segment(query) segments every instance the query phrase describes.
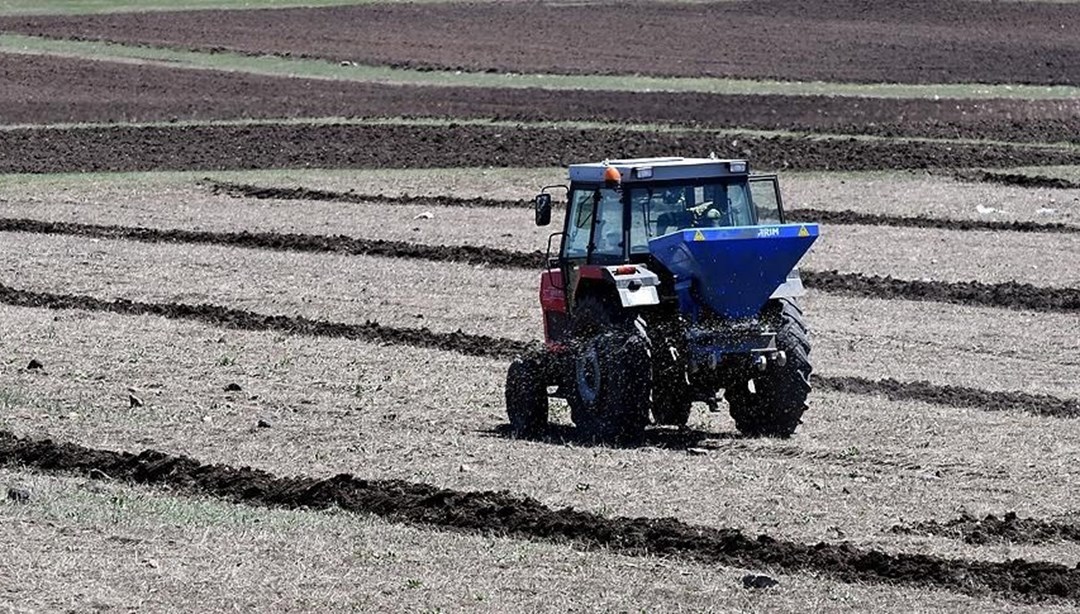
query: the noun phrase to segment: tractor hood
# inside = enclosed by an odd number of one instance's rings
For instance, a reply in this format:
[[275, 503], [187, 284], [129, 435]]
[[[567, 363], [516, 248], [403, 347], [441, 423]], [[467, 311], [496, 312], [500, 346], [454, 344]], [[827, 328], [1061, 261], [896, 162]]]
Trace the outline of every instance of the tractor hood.
[[756, 315], [818, 237], [818, 225], [808, 223], [722, 228], [686, 229], [651, 239], [648, 244], [652, 256], [676, 276], [677, 290], [689, 280], [690, 294], [694, 300], [701, 301], [717, 314], [727, 318], [741, 318]]

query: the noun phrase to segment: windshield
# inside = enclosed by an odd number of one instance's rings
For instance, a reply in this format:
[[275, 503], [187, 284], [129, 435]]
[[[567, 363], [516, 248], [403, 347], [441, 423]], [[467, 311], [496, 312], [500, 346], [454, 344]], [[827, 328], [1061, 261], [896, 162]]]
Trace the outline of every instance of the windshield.
[[619, 262], [624, 256], [623, 231], [624, 197], [629, 199], [629, 222], [630, 254], [648, 253], [648, 241], [653, 238], [688, 228], [747, 226], [780, 222], [780, 203], [775, 178], [765, 178], [765, 182], [740, 176], [726, 180], [688, 180], [684, 183], [628, 187], [623, 190], [586, 185], [572, 187], [562, 252], [564, 258], [583, 259], [591, 254], [590, 262]]
[[630, 193], [631, 215], [631, 253], [648, 253], [648, 239], [689, 228], [740, 226], [757, 224], [757, 213], [752, 206], [747, 184], [744, 180], [727, 183], [691, 183], [674, 185], [638, 187], [632, 188]]

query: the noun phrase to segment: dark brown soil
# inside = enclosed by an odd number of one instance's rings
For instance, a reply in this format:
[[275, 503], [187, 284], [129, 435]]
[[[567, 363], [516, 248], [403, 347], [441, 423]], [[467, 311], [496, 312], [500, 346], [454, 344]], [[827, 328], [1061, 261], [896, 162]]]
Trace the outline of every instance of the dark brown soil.
[[[450, 207], [525, 208], [533, 206], [531, 202], [445, 196], [402, 196], [369, 195], [352, 192], [339, 192], [298, 187], [294, 188], [267, 187], [220, 181], [207, 178], [200, 181], [214, 193], [240, 198], [287, 200], [330, 201], [363, 204], [442, 206]], [[803, 208], [785, 210], [786, 220], [794, 222], [816, 222], [837, 225], [864, 225], [921, 228], [932, 228], [962, 231], [999, 231], [1065, 233], [1080, 233], [1080, 227], [1059, 223], [952, 219], [923, 216], [905, 216], [865, 213], [848, 210], [829, 210]]]
[[894, 401], [916, 401], [961, 408], [973, 408], [990, 411], [1023, 411], [1037, 415], [1061, 418], [1080, 418], [1080, 400], [1054, 397], [1048, 395], [1017, 392], [996, 392], [970, 387], [934, 384], [924, 381], [902, 382], [889, 378], [877, 380], [846, 376], [821, 376], [815, 375], [813, 381], [815, 385], [828, 390], [852, 394], [884, 396]]
[[[411, 205], [447, 207], [513, 209], [528, 208], [533, 206], [531, 201], [519, 200], [514, 201], [483, 198], [466, 198], [442, 195], [407, 195], [391, 196], [380, 194], [364, 194], [351, 191], [343, 192], [300, 187], [294, 188], [268, 187], [204, 178], [198, 182], [208, 188], [212, 193], [238, 198], [249, 198], [267, 200], [297, 200], [389, 205]], [[552, 203], [557, 206], [565, 203]]]
[[83, 447], [77, 444], [20, 438], [7, 431], [0, 431], [0, 464], [88, 476], [94, 470], [118, 480], [171, 487], [181, 493], [214, 497], [255, 505], [290, 508], [326, 509], [335, 507], [354, 513], [374, 514], [392, 521], [479, 534], [565, 543], [586, 549], [605, 548], [626, 555], [666, 556], [699, 563], [750, 568], [768, 568], [791, 572], [811, 572], [844, 582], [930, 587], [973, 595], [991, 595], [1021, 601], [1065, 600], [1080, 603], [1080, 570], [1053, 563], [1013, 560], [1001, 563], [865, 550], [848, 545], [808, 544], [778, 540], [762, 534], [753, 539], [738, 530], [690, 525], [674, 519], [607, 517], [570, 508], [552, 509], [533, 499], [513, 496], [507, 492], [461, 492], [416, 483], [360, 479], [344, 473], [325, 480], [305, 477], [282, 478], [258, 469], [203, 464], [191, 458], [147, 450], [137, 455]]
[[1035, 544], [1058, 541], [1067, 541], [1080, 542], [1080, 524], [1019, 517], [1015, 512], [1009, 512], [1000, 518], [992, 514], [980, 519], [967, 514], [945, 522], [932, 521], [924, 521], [909, 525], [897, 525], [891, 528], [891, 532], [903, 534], [932, 535], [960, 539], [970, 544], [983, 545], [1006, 543], [1020, 543]]
[[1080, 141], [1080, 100], [913, 100], [811, 96], [676, 94], [656, 92], [613, 92], [399, 86], [274, 77], [40, 56], [0, 54], [0, 80], [8, 85], [0, 90], [0, 123], [25, 124], [88, 122], [135, 122], [251, 118], [290, 118], [315, 116], [481, 118], [521, 121], [576, 120], [647, 123], [913, 137], [981, 139], [1021, 142]]
[[903, 280], [875, 275], [869, 276], [859, 273], [840, 273], [836, 271], [814, 271], [800, 269], [803, 280], [807, 286], [819, 291], [843, 295], [885, 299], [894, 299], [943, 302], [961, 304], [1038, 311], [1080, 312], [1080, 288], [1044, 288], [1025, 283], [1007, 282], [990, 284], [977, 281], [957, 282]]
[[[510, 268], [540, 269], [544, 263], [544, 252], [526, 252], [479, 246], [450, 246], [320, 235], [240, 232], [215, 232], [178, 229], [160, 229], [44, 221], [29, 219], [0, 218], [0, 231], [85, 236], [99, 238], [123, 239], [155, 243], [189, 243], [304, 252], [336, 253], [459, 262]], [[976, 281], [958, 282], [904, 280], [853, 273], [800, 269], [804, 283], [815, 290], [828, 293], [875, 298], [932, 301], [1048, 312], [1080, 312], [1080, 289], [1043, 287], [1013, 282], [990, 284]]]
[[838, 225], [867, 225], [918, 228], [933, 228], [960, 231], [999, 231], [1057, 233], [1080, 233], [1080, 227], [1061, 223], [1044, 223], [1020, 221], [1001, 221], [937, 218], [922, 215], [912, 216], [903, 216], [865, 213], [847, 210], [828, 210], [805, 208], [785, 211], [788, 221], [798, 221], [815, 222]]
[[369, 64], [476, 71], [708, 76], [868, 82], [969, 82], [1059, 84], [1080, 84], [1080, 36], [1075, 25], [1080, 22], [1080, 6], [1068, 4], [925, 0], [898, 2], [847, 0], [765, 0], [754, 2], [678, 3], [630, 2], [585, 4], [533, 2], [386, 4], [310, 9], [144, 13], [65, 17], [13, 17], [0, 19], [0, 29], [29, 34], [199, 49], [310, 56]]
[[121, 299], [109, 301], [87, 296], [32, 292], [0, 285], [0, 303], [20, 307], [56, 309], [74, 309], [130, 315], [153, 315], [170, 319], [192, 321], [234, 329], [257, 331], [276, 331], [296, 335], [350, 339], [452, 351], [471, 356], [510, 358], [528, 349], [531, 345], [524, 342], [460, 332], [447, 333], [431, 331], [425, 328], [400, 328], [384, 326], [370, 321], [363, 324], [351, 324], [314, 320], [300, 316], [269, 315], [205, 304], [148, 303]]
[[419, 125], [269, 124], [135, 127], [128, 126], [57, 129], [29, 128], [0, 130], [0, 173], [33, 173], [99, 171], [214, 170], [286, 168], [407, 168], [505, 166], [550, 166], [597, 159], [679, 154], [747, 158], [758, 169], [852, 170], [994, 167], [1080, 164], [1080, 151], [1063, 148], [1024, 147], [999, 144], [965, 145], [946, 143], [717, 134], [706, 131], [667, 132], [508, 126], [460, 125], [438, 126]]
[[991, 183], [1031, 188], [1072, 189], [1080, 189], [1080, 183], [1061, 178], [1035, 175], [981, 171], [957, 172], [956, 177], [960, 180]]
[[286, 251], [364, 255], [439, 261], [449, 261], [506, 268], [540, 269], [544, 262], [545, 255], [542, 251], [522, 252], [484, 246], [458, 245], [452, 246], [423, 244], [375, 239], [363, 239], [340, 235], [329, 236], [321, 235], [249, 232], [218, 232], [176, 229], [163, 229], [41, 221], [30, 219], [0, 218], [0, 231], [83, 236], [98, 238], [131, 240], [152, 243], [188, 243]]
[[[302, 317], [273, 316], [213, 305], [192, 305], [169, 303], [148, 303], [123, 300], [104, 300], [92, 297], [27, 291], [0, 285], [0, 303], [15, 306], [60, 310], [71, 309], [132, 315], [154, 315], [170, 319], [191, 321], [240, 330], [265, 331], [269, 330], [298, 335], [351, 339], [450, 351], [472, 356], [502, 359], [512, 358], [535, 346], [529, 342], [464, 333], [438, 333], [426, 329], [391, 327], [368, 321], [361, 325], [315, 320]], [[814, 375], [814, 384], [830, 390], [859, 395], [883, 395], [895, 401], [913, 400], [951, 407], [976, 408], [994, 411], [1026, 411], [1037, 415], [1060, 418], [1080, 418], [1080, 400], [1016, 392], [992, 392], [971, 388], [916, 382], [899, 382], [891, 379], [873, 380], [858, 377]]]

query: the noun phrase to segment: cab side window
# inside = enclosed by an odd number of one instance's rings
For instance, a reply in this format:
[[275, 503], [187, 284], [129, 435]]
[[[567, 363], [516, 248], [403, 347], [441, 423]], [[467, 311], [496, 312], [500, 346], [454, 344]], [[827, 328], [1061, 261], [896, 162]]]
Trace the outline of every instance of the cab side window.
[[[583, 259], [587, 256], [591, 232], [593, 247], [593, 260], [602, 261], [621, 260], [623, 252], [622, 221], [622, 202], [620, 193], [610, 189], [580, 189], [574, 191], [570, 201], [569, 221], [564, 242], [563, 257]], [[596, 214], [595, 229], [593, 221], [594, 201]]]
[[620, 193], [613, 190], [600, 190], [601, 198], [597, 205], [597, 218], [594, 233], [594, 260], [599, 262], [612, 261], [621, 261], [623, 254], [623, 207]]
[[565, 258], [585, 258], [587, 251], [590, 231], [592, 226], [593, 204], [594, 190], [576, 190], [570, 200], [569, 221], [567, 227], [563, 253]]
[[770, 224], [781, 223], [781, 208], [778, 185], [775, 177], [756, 177], [750, 179], [749, 185], [753, 201], [755, 216], [757, 224]]

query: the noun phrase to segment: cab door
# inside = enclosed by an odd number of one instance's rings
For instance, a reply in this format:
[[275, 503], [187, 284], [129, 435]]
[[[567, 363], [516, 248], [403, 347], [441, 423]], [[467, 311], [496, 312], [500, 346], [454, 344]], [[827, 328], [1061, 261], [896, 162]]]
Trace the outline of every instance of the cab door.
[[749, 178], [749, 186], [755, 219], [754, 223], [759, 225], [764, 224], [776, 224], [785, 223], [781, 196], [776, 175], [756, 175]]

